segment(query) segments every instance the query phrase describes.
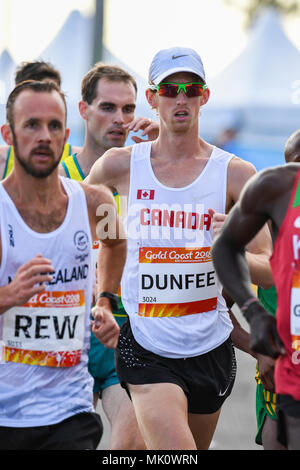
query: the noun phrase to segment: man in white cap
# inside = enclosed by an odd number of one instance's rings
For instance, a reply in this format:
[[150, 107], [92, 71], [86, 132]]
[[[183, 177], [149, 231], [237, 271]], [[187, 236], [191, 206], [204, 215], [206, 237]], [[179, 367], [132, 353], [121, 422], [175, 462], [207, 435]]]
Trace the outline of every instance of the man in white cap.
[[[157, 52], [150, 67], [149, 88], [146, 92], [147, 101], [158, 113], [160, 120], [160, 131], [157, 140], [119, 149], [112, 149], [105, 153], [92, 169], [87, 182], [93, 184], [104, 182], [128, 200], [127, 215], [128, 253], [121, 286], [122, 301], [130, 319], [122, 328], [116, 353], [117, 371], [121, 382], [131, 397], [141, 431], [148, 449], [208, 449], [219, 417], [221, 406], [232, 390], [235, 377], [236, 364], [230, 336], [233, 327], [210, 256], [212, 237], [210, 208], [217, 212], [228, 212], [238, 198], [244, 184], [255, 171], [252, 165], [209, 144], [198, 136], [199, 109], [208, 101], [210, 93], [206, 83], [202, 61], [195, 50], [177, 47]], [[264, 279], [266, 288], [270, 278], [267, 260], [271, 249], [270, 241], [265, 232], [261, 232], [253, 243], [255, 255], [247, 255], [253, 282]]]

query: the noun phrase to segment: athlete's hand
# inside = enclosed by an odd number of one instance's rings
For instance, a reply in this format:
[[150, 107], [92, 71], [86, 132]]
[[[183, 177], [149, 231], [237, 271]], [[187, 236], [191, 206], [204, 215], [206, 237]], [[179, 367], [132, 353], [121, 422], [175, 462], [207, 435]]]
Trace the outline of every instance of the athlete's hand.
[[52, 280], [52, 274], [54, 271], [51, 261], [39, 254], [37, 256], [31, 259], [23, 265], [19, 267], [13, 280], [7, 287], [7, 291], [11, 299], [11, 306], [19, 306], [24, 305], [33, 295], [43, 292], [46, 288], [46, 283]]
[[97, 305], [92, 309], [92, 313], [94, 320], [92, 323], [92, 331], [95, 336], [104, 346], [108, 348], [115, 349], [118, 343], [120, 329], [116, 321], [113, 316], [110, 307], [102, 303], [101, 305]]
[[275, 359], [272, 358], [264, 355], [258, 354], [257, 353], [256, 357], [258, 361], [259, 374], [262, 381], [262, 383], [265, 389], [273, 393], [275, 392], [274, 377], [274, 375]]
[[212, 225], [213, 236], [215, 237], [221, 230], [227, 216], [226, 214], [216, 212], [212, 209], [209, 209], [208, 212], [211, 217], [212, 221], [211, 223]]
[[275, 359], [279, 356], [285, 354], [284, 347], [277, 332], [275, 318], [265, 310], [259, 302], [254, 302], [248, 309], [245, 315], [250, 327], [250, 347], [254, 352], [269, 356]]
[[139, 117], [127, 124], [123, 126], [130, 131], [135, 132], [142, 130], [141, 136], [143, 137], [147, 136], [147, 139], [143, 139], [138, 136], [133, 136], [131, 137], [134, 142], [137, 143], [155, 140], [159, 134], [159, 126], [158, 122], [150, 120], [149, 118]]

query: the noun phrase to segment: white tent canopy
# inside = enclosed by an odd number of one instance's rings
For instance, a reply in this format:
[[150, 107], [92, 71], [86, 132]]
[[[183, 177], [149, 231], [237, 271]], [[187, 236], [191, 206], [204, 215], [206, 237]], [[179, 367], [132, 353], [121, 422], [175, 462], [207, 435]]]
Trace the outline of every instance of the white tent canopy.
[[289, 40], [283, 31], [280, 21], [279, 13], [273, 9], [268, 9], [262, 11], [250, 35], [248, 44], [240, 56], [232, 63], [210, 84], [212, 89], [212, 105], [236, 107], [245, 106], [252, 106], [283, 107], [292, 105], [292, 82], [300, 78], [300, 53]]
[[[84, 76], [92, 66], [92, 52], [94, 19], [90, 17], [85, 17], [77, 11], [73, 11], [68, 18], [60, 31], [48, 47], [41, 55], [41, 59], [49, 61], [59, 69], [63, 77], [62, 88], [67, 93], [68, 115], [68, 124], [71, 129], [71, 140], [74, 135], [76, 139], [75, 143], [79, 144], [79, 140], [83, 138], [84, 123], [78, 112], [78, 103], [81, 98], [81, 81]], [[144, 115], [153, 116], [150, 107], [146, 104], [144, 91], [146, 87], [146, 82], [144, 79], [128, 68], [126, 64], [116, 57], [104, 46], [103, 49], [103, 62], [109, 64], [115, 64], [122, 67], [134, 76], [137, 82], [138, 87], [137, 108], [137, 115]]]
[[5, 122], [6, 116], [6, 103], [9, 93], [13, 89], [14, 85], [14, 81], [15, 65], [12, 58], [7, 50], [4, 50], [0, 56], [0, 120], [1, 124]]
[[[62, 77], [62, 89], [66, 92], [66, 96], [68, 108], [68, 125], [71, 130], [70, 141], [77, 146], [83, 142], [84, 123], [78, 111], [78, 103], [81, 98], [81, 81], [84, 76], [92, 66], [92, 51], [94, 23], [93, 17], [86, 17], [82, 15], [77, 11], [73, 11], [69, 16], [61, 29], [45, 50], [35, 59], [48, 61], [54, 65], [60, 72]], [[148, 117], [155, 119], [155, 115], [146, 101], [145, 92], [147, 81], [132, 70], [127, 65], [114, 55], [104, 46], [103, 49], [103, 63], [119, 65], [133, 75], [137, 82], [138, 90], [136, 115]], [[14, 85], [14, 77], [17, 64], [16, 65], [7, 51], [3, 51], [0, 57], [0, 112], [1, 122], [5, 121], [5, 104], [9, 93]]]
[[[283, 31], [278, 12], [270, 8], [262, 11], [249, 36], [248, 44], [238, 58], [225, 68], [223, 72], [208, 84], [211, 91], [210, 101], [203, 107], [200, 123], [200, 134], [212, 142], [224, 128], [237, 128], [239, 141], [248, 145], [262, 145], [269, 148], [282, 149], [286, 138], [300, 126], [300, 109], [297, 99], [300, 103], [300, 53], [292, 44]], [[70, 15], [61, 30], [39, 58], [52, 62], [60, 70], [63, 80], [62, 87], [67, 93], [68, 111], [68, 124], [73, 134], [82, 139], [83, 123], [78, 111], [78, 102], [80, 98], [80, 87], [81, 79], [91, 66], [92, 60], [93, 19], [82, 16], [78, 11], [73, 11]], [[103, 52], [103, 62], [117, 64], [129, 71], [136, 78], [138, 85], [137, 108], [136, 115], [143, 115], [156, 119], [145, 98], [146, 80], [128, 68], [126, 64], [104, 47]], [[15, 65], [5, 50], [0, 57], [0, 78], [8, 91], [12, 88]], [[0, 115], [4, 113], [4, 100], [0, 105]]]
[[266, 142], [270, 145], [281, 146], [284, 139], [292, 132], [300, 126], [300, 107], [296, 103], [298, 86], [300, 98], [300, 53], [289, 40], [282, 29], [279, 14], [276, 10], [270, 8], [262, 11], [250, 34], [249, 41], [244, 50], [237, 59], [228, 66], [222, 73], [209, 83], [211, 97], [203, 112], [204, 116], [202, 126], [203, 132], [211, 135], [216, 134], [223, 128], [236, 127], [241, 131], [240, 135], [242, 139], [258, 139]]
[[75, 136], [75, 145], [79, 144], [80, 137], [84, 128], [82, 119], [79, 114], [78, 107], [78, 103], [81, 98], [81, 80], [90, 68], [92, 59], [93, 19], [90, 17], [85, 17], [78, 11], [73, 11], [69, 16], [61, 29], [53, 40], [45, 50], [41, 53], [40, 58], [51, 63], [60, 71], [62, 78], [62, 88], [65, 93], [68, 107], [68, 125], [71, 130], [71, 139]]

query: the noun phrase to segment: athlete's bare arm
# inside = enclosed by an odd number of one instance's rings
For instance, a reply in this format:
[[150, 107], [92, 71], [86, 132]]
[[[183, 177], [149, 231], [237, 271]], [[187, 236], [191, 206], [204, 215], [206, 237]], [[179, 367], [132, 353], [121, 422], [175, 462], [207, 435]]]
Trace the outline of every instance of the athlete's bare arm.
[[[266, 289], [271, 287], [274, 283], [270, 266], [269, 259], [272, 253], [272, 241], [268, 226], [266, 223], [251, 241], [251, 238], [246, 248], [246, 258], [249, 266], [252, 283], [260, 286]], [[250, 163], [235, 157], [230, 162], [228, 170], [228, 181], [227, 208], [227, 214], [231, 208], [239, 199], [241, 192], [246, 183], [256, 172], [254, 166]]]
[[[97, 282], [98, 293], [105, 292], [116, 293], [120, 283], [126, 256], [126, 240], [121, 222], [118, 216], [115, 203], [110, 190], [102, 185], [96, 187], [85, 184], [82, 184], [87, 199], [91, 231], [94, 240], [100, 240], [101, 245], [98, 251], [97, 271], [98, 284]], [[107, 298], [99, 298], [93, 311], [94, 319], [92, 330], [96, 337], [108, 348], [115, 348], [117, 344], [119, 335], [119, 327], [113, 316], [110, 303]]]
[[[248, 244], [246, 248], [246, 259], [250, 268], [252, 282], [259, 284], [265, 288], [270, 287], [269, 284], [273, 283], [272, 275], [269, 263], [269, 257], [272, 251], [272, 242], [270, 234], [266, 224], [262, 230], [258, 234], [253, 241]], [[253, 176], [256, 172], [253, 166], [245, 162], [246, 165], [240, 164], [241, 160], [237, 158], [232, 160], [233, 164], [231, 168], [233, 171], [228, 175], [233, 179], [229, 185], [233, 192], [232, 196], [230, 193], [230, 198], [227, 202], [227, 209], [229, 211], [237, 196], [241, 190], [241, 183], [245, 185], [249, 177]], [[258, 359], [265, 356], [257, 355], [249, 348], [249, 334], [239, 323], [231, 310], [229, 312], [234, 328], [231, 336], [236, 347], [254, 356]], [[228, 216], [227, 214], [209, 212], [212, 217], [212, 228], [214, 236], [220, 233], [223, 227], [225, 221]], [[234, 302], [229, 298], [229, 310]], [[265, 379], [263, 378], [264, 385], [267, 385]], [[225, 299], [228, 294], [224, 291]], [[242, 172], [242, 182], [240, 176], [240, 172]], [[267, 237], [264, 235], [267, 230]], [[268, 243], [266, 246], [266, 237]], [[228, 298], [226, 300], [228, 305]]]
[[[293, 178], [282, 178], [282, 172], [286, 172], [285, 166], [278, 169], [272, 169], [255, 175], [245, 186], [239, 200], [230, 212], [219, 235], [215, 238], [212, 249], [213, 258], [217, 273], [226, 291], [241, 308], [247, 300], [253, 297], [249, 269], [245, 254], [245, 248], [270, 218], [276, 231], [282, 222], [293, 185]], [[251, 316], [246, 316], [251, 328], [250, 347], [254, 351], [274, 357], [283, 352], [276, 331], [276, 320], [257, 302], [251, 303]], [[280, 214], [275, 212], [274, 206], [281, 207]]]

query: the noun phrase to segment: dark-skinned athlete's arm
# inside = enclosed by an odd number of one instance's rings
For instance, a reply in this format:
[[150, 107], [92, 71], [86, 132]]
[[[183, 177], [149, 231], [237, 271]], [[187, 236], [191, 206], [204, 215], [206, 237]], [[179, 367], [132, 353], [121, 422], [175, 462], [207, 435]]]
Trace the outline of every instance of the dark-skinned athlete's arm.
[[[212, 255], [217, 274], [228, 295], [242, 308], [253, 297], [253, 293], [248, 265], [245, 254], [245, 248], [248, 244], [270, 218], [264, 206], [261, 195], [268, 201], [266, 184], [264, 182], [264, 177], [261, 173], [252, 177], [244, 188], [239, 200], [230, 212], [219, 235], [215, 238], [212, 249]], [[245, 316], [250, 326], [250, 348], [255, 352], [275, 357], [283, 353], [282, 345], [276, 330], [276, 321], [262, 306], [257, 299], [250, 303], [246, 311]]]

